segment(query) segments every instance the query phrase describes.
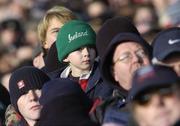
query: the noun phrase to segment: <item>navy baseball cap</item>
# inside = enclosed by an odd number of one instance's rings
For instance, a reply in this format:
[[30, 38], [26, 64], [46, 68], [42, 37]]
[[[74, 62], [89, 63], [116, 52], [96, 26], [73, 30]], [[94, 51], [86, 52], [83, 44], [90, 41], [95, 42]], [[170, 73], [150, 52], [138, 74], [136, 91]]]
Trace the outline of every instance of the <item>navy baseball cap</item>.
[[161, 61], [165, 59], [168, 56], [173, 53], [180, 53], [180, 28], [176, 27], [172, 27], [174, 28], [170, 28], [163, 31], [159, 33], [155, 39], [154, 40], [152, 44], [153, 46], [153, 58], [155, 58]]
[[132, 100], [139, 94], [149, 89], [158, 87], [162, 87], [170, 85], [174, 83], [179, 83], [180, 79], [174, 70], [170, 67], [159, 65], [148, 65], [150, 66], [143, 67], [137, 70], [134, 75], [132, 81], [132, 87], [129, 93], [128, 99], [131, 100]]

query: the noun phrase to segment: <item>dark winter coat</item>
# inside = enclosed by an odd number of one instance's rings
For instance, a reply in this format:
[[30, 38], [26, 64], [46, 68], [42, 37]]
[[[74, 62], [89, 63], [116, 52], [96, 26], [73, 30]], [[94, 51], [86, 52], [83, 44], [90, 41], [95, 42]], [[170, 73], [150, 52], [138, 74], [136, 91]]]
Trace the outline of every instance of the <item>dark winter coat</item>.
[[[102, 79], [98, 65], [97, 61], [96, 63], [95, 61], [94, 67], [88, 81], [87, 87], [85, 91], [85, 92], [88, 96], [90, 99], [94, 100], [98, 98], [101, 98], [103, 100], [112, 95], [112, 94], [114, 87], [112, 86]], [[60, 75], [64, 69], [61, 69], [57, 70], [53, 72], [49, 73], [49, 75], [52, 79], [59, 78], [60, 76]]]
[[99, 122], [100, 124], [111, 123], [125, 125], [128, 123], [129, 115], [129, 110], [127, 106], [128, 102], [126, 101], [127, 95], [128, 92], [124, 90], [119, 88], [120, 87], [115, 87], [117, 88], [113, 90], [113, 95], [107, 99], [100, 105], [96, 108], [96, 109], [91, 115], [92, 119], [96, 122]]

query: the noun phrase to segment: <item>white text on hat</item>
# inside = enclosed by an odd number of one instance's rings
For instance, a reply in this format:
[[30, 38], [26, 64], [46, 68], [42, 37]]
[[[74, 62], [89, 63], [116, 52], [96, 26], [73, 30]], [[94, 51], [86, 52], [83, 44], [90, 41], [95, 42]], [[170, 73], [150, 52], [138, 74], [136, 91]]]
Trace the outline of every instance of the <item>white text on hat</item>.
[[78, 38], [83, 36], [87, 36], [88, 35], [87, 30], [84, 32], [75, 32], [75, 34], [74, 35], [68, 34], [69, 43]]

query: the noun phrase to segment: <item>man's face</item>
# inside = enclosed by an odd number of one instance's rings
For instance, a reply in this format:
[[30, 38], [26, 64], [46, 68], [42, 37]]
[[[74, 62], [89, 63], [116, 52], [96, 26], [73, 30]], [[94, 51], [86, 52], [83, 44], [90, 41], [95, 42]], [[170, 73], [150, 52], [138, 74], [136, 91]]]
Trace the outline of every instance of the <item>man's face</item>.
[[124, 89], [129, 90], [131, 87], [131, 80], [134, 73], [137, 69], [143, 66], [149, 65], [150, 64], [148, 56], [144, 50], [144, 48], [139, 44], [138, 43], [129, 41], [130, 42], [125, 42], [118, 45], [115, 50], [113, 57], [113, 74], [115, 81], [117, 81]]
[[19, 111], [26, 121], [28, 120], [32, 120], [34, 121], [38, 119], [39, 119], [40, 115], [40, 110], [41, 112], [42, 107], [39, 102], [39, 99], [41, 95], [41, 90], [37, 89], [35, 90], [30, 90], [25, 94], [20, 97], [17, 102], [18, 107]]
[[[140, 99], [142, 99], [137, 102], [138, 100], [134, 103], [134, 107], [133, 113], [134, 117], [139, 124], [141, 126], [146, 126], [144, 125], [151, 126], [172, 126], [176, 121], [180, 119], [180, 101], [179, 92], [177, 91], [168, 90], [167, 88], [163, 88], [158, 91], [153, 92], [144, 94], [142, 98], [138, 98]], [[144, 101], [142, 100], [143, 98], [144, 100]]]

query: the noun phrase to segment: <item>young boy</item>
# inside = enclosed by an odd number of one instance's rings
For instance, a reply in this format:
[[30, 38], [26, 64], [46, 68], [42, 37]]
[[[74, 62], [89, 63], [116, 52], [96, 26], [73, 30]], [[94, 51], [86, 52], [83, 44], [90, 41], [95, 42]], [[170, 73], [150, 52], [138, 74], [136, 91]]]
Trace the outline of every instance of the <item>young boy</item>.
[[58, 58], [60, 62], [65, 62], [69, 64], [70, 65], [63, 70], [58, 73], [56, 73], [56, 77], [67, 78], [79, 82], [79, 83], [81, 87], [91, 99], [96, 100], [100, 97], [100, 98], [104, 99], [108, 96], [111, 95], [112, 88], [103, 81], [100, 74], [99, 70], [97, 66], [98, 65], [95, 61], [96, 56], [95, 43], [96, 39], [96, 35], [94, 31], [91, 27], [91, 26], [84, 22], [79, 20], [72, 20], [65, 24], [64, 25], [59, 32], [57, 38], [56, 45], [58, 54]]
[[[48, 76], [45, 73], [35, 67], [27, 66], [16, 70], [16, 71], [12, 73], [9, 83], [9, 91], [10, 95], [11, 103], [17, 113], [18, 115], [19, 113], [20, 122], [16, 121], [18, 120], [13, 120], [17, 122], [10, 122], [7, 121], [6, 125], [10, 126], [11, 125], [17, 125], [18, 122], [19, 125], [26, 126], [33, 126], [39, 118], [40, 116], [40, 112], [42, 108], [42, 107], [39, 102], [39, 99], [41, 95], [41, 89], [44, 83], [50, 80]], [[13, 121], [12, 119], [9, 120]]]

